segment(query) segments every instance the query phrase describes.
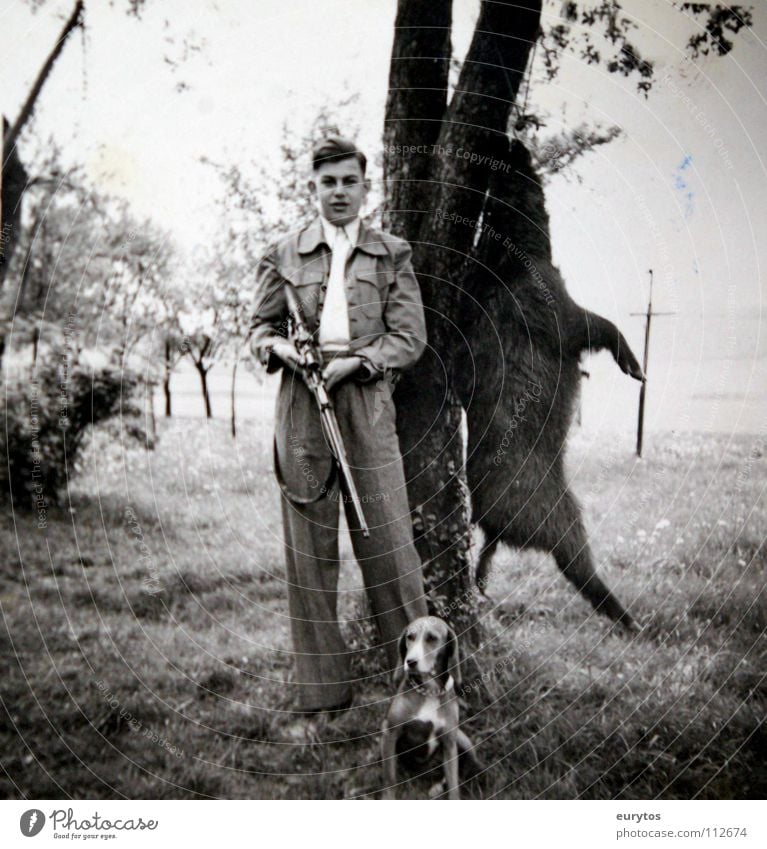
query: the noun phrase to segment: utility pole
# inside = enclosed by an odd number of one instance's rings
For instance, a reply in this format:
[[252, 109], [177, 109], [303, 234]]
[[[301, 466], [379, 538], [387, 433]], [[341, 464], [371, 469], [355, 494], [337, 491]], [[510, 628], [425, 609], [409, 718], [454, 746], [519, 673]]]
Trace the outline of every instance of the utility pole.
[[641, 458], [642, 454], [643, 442], [644, 418], [647, 382], [651, 320], [653, 316], [660, 316], [675, 315], [675, 312], [653, 312], [652, 307], [653, 277], [653, 270], [649, 269], [650, 287], [647, 311], [643, 313], [631, 313], [632, 316], [645, 316], [646, 321], [645, 328], [643, 362], [644, 379], [641, 384], [639, 400], [636, 452], [637, 456]]

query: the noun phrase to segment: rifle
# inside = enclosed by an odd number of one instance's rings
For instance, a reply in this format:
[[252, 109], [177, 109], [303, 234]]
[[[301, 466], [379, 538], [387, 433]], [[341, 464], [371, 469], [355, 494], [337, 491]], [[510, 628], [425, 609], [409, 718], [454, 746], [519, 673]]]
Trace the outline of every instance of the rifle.
[[301, 367], [308, 385], [317, 403], [323, 432], [348, 490], [360, 529], [364, 537], [369, 537], [369, 530], [363, 513], [360, 499], [349, 466], [342, 437], [333, 406], [328, 393], [322, 373], [322, 361], [319, 351], [305, 322], [301, 304], [292, 284], [285, 279], [284, 288], [293, 327], [292, 340], [299, 355]]

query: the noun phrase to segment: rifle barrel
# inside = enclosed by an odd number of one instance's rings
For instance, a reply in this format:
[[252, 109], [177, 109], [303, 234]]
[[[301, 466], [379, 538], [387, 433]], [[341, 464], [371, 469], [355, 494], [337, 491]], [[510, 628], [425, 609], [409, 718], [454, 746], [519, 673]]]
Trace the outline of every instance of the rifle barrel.
[[289, 312], [292, 318], [295, 335], [294, 343], [302, 361], [302, 368], [308, 379], [309, 387], [318, 406], [321, 425], [329, 446], [349, 493], [360, 529], [364, 537], [370, 537], [369, 528], [365, 519], [360, 498], [348, 462], [342, 436], [335, 413], [321, 370], [322, 361], [311, 334], [306, 326], [300, 302], [291, 282], [285, 281], [284, 285]]

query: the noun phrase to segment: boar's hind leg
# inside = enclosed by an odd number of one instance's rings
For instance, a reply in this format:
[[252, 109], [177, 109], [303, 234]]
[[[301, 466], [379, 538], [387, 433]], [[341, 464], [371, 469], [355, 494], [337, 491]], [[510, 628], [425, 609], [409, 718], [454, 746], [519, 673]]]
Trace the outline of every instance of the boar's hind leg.
[[501, 541], [497, 533], [493, 533], [483, 528], [485, 532], [485, 539], [482, 551], [479, 556], [476, 569], [475, 580], [476, 586], [482, 594], [486, 596], [486, 591], [490, 578], [490, 573], [493, 557], [497, 547]]
[[581, 517], [579, 504], [567, 489], [555, 501], [545, 497], [542, 486], [529, 497], [516, 515], [512, 525], [505, 530], [501, 540], [511, 545], [543, 549], [552, 553], [558, 566], [564, 575], [593, 606], [597, 611], [630, 628], [635, 627], [632, 617], [597, 574]]
[[592, 605], [598, 612], [603, 613], [616, 622], [621, 622], [629, 627], [633, 627], [633, 620], [620, 602], [596, 573], [591, 552], [583, 525], [578, 504], [567, 490], [544, 519], [543, 527], [539, 529], [546, 544], [541, 545], [553, 553], [558, 566], [564, 575]]

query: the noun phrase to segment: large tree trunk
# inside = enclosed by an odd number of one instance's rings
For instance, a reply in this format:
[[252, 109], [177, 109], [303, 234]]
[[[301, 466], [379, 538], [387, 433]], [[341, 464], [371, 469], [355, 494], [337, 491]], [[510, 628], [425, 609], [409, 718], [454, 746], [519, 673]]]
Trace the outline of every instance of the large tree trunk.
[[448, 78], [451, 52], [451, 0], [413, 0], [399, 3], [395, 25], [384, 130], [384, 176], [386, 187], [384, 227], [412, 242], [417, 241], [424, 214], [428, 209], [428, 193], [425, 189], [434, 160], [433, 148], [440, 134], [441, 122], [447, 107]]
[[[15, 250], [19, 235], [22, 197], [28, 180], [28, 176], [18, 156], [16, 148], [0, 140], [0, 161], [2, 165], [0, 184], [0, 289], [5, 278], [7, 267]], [[4, 136], [10, 129], [10, 125], [3, 115], [2, 122]]]
[[[27, 184], [28, 176], [17, 154], [16, 148], [7, 146], [0, 138], [0, 165], [2, 166], [0, 176], [0, 293], [3, 290], [7, 269], [17, 245], [21, 227], [21, 210], [23, 193]], [[13, 315], [3, 313], [0, 317], [0, 377], [2, 376], [4, 358], [6, 347], [6, 329]], [[11, 127], [3, 115], [2, 119], [3, 135]]]
[[470, 528], [462, 430], [462, 408], [454, 385], [457, 360], [465, 356], [458, 329], [464, 299], [463, 290], [477, 236], [476, 228], [460, 221], [461, 217], [476, 222], [482, 216], [491, 170], [477, 163], [479, 157], [500, 158], [508, 147], [507, 126], [533, 43], [537, 37], [541, 10], [541, 0], [519, 0], [515, 3], [483, 2], [475, 33], [452, 98], [446, 102], [450, 51], [450, 3], [431, 0], [401, 0], [398, 8], [385, 127], [386, 226], [410, 241], [426, 310], [429, 347], [423, 358], [403, 379], [397, 389], [398, 422], [418, 549], [423, 560], [427, 585], [438, 602], [436, 610], [449, 618], [461, 631], [472, 630], [476, 619], [469, 558]]

